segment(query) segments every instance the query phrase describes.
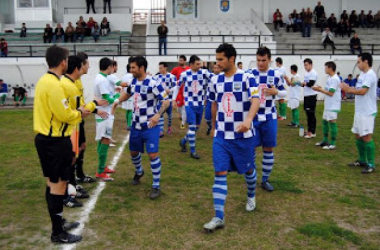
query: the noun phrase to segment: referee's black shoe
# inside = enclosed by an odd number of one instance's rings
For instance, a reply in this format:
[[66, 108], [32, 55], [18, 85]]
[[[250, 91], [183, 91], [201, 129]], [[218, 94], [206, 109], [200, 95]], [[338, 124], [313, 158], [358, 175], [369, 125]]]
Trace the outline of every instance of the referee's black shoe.
[[78, 222], [69, 222], [65, 219], [63, 217], [62, 222], [62, 227], [64, 231], [68, 231], [76, 228], [81, 224]]
[[68, 244], [79, 242], [82, 240], [82, 236], [78, 235], [76, 235], [70, 234], [65, 231], [63, 231], [63, 232], [56, 236], [52, 234], [51, 237], [51, 241], [55, 243], [59, 243]]

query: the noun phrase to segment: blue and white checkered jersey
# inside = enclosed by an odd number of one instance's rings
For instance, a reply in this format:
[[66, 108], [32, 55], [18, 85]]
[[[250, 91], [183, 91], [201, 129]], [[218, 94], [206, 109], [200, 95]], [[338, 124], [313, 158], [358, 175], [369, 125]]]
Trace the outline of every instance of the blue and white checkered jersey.
[[209, 100], [212, 102], [217, 102], [218, 107], [216, 121], [216, 128], [214, 136], [226, 139], [249, 138], [254, 135], [254, 129], [252, 125], [250, 130], [244, 133], [240, 133], [236, 132], [237, 128], [245, 119], [251, 106], [251, 98], [259, 98], [258, 86], [254, 78], [251, 74], [246, 73], [242, 70], [238, 70], [233, 77], [227, 77], [222, 73], [212, 78], [212, 83], [209, 88]]
[[255, 77], [256, 83], [260, 86], [258, 87], [260, 102], [260, 107], [258, 112], [254, 119], [260, 121], [264, 121], [268, 120], [277, 119], [276, 100], [276, 95], [270, 96], [266, 96], [264, 92], [264, 88], [276, 87], [280, 91], [284, 91], [286, 96], [286, 90], [283, 84], [280, 80], [280, 75], [278, 71], [271, 68], [266, 72], [261, 72], [256, 68], [245, 71], [251, 74]]
[[194, 72], [190, 69], [181, 73], [179, 81], [179, 85], [184, 84], [184, 88], [185, 106], [203, 106], [204, 101], [208, 85], [208, 82], [211, 78], [211, 74], [208, 70], [204, 69], [200, 69], [198, 72]]
[[212, 73], [210, 73], [210, 77], [208, 83], [208, 85], [206, 93], [206, 100], [209, 101], [209, 89], [212, 83], [212, 78], [216, 76], [216, 74]]
[[163, 86], [155, 80], [151, 78], [147, 78], [143, 81], [138, 81], [135, 77], [131, 84], [131, 97], [133, 101], [133, 121], [132, 125], [135, 129], [142, 130], [148, 128], [148, 120], [152, 117], [157, 113], [157, 104], [159, 100], [168, 100], [168, 95], [165, 90]]
[[170, 73], [165, 74], [167, 75], [159, 74], [153, 78], [163, 86], [165, 90], [169, 90], [170, 91], [169, 95], [169, 99], [172, 100], [173, 96], [173, 90], [174, 92], [176, 85], [177, 87], [177, 81], [176, 77], [172, 74]]

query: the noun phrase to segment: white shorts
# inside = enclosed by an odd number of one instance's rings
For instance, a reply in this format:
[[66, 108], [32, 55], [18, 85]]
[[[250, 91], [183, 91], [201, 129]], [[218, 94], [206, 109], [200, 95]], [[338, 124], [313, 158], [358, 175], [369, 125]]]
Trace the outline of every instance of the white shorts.
[[105, 120], [100, 122], [96, 122], [96, 135], [95, 140], [100, 140], [103, 138], [107, 138], [111, 139], [112, 137], [113, 126], [114, 120], [112, 119], [107, 119]]
[[375, 121], [375, 116], [357, 116], [355, 115], [354, 119], [354, 123], [351, 131], [355, 134], [359, 134], [360, 137], [362, 137], [369, 134], [373, 134], [374, 127]]
[[288, 107], [293, 110], [294, 109], [298, 108], [299, 107], [299, 103], [300, 103], [299, 99], [291, 98], [293, 99], [289, 99], [287, 104], [287, 108]]
[[338, 118], [338, 112], [333, 112], [324, 110], [323, 115], [323, 119], [328, 121], [335, 120]]

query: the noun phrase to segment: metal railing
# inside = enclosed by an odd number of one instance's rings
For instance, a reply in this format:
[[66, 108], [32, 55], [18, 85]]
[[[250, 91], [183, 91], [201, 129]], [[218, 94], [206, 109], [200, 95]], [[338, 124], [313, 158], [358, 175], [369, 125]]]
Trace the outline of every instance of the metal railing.
[[[120, 13], [131, 14], [132, 12], [132, 8], [129, 6], [111, 6], [113, 14], [114, 13]], [[70, 14], [69, 12], [72, 10], [83, 10], [83, 14], [85, 14], [87, 9], [87, 7], [65, 7], [64, 10], [64, 14]], [[97, 12], [97, 14], [102, 14], [103, 12], [103, 6], [96, 6], [95, 9]], [[126, 10], [126, 12], [125, 12], [121, 10]], [[71, 13], [74, 14], [79, 14], [77, 13]], [[108, 9], [108, 4], [107, 6], [107, 11]], [[91, 10], [92, 12], [92, 9]]]

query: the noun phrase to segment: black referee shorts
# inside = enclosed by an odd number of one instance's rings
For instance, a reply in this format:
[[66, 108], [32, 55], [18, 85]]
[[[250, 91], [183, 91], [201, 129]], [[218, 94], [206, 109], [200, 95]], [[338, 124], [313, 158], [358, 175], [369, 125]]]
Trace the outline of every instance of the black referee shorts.
[[71, 142], [70, 137], [50, 137], [39, 134], [35, 137], [35, 144], [38, 154], [43, 172], [44, 176], [49, 178], [51, 183], [58, 183], [59, 179], [65, 181], [69, 180], [70, 174], [70, 169], [72, 161], [72, 146]]
[[84, 122], [83, 120], [80, 124], [80, 128], [79, 139], [79, 146], [82, 146], [80, 145], [86, 142], [85, 130], [84, 127]]

